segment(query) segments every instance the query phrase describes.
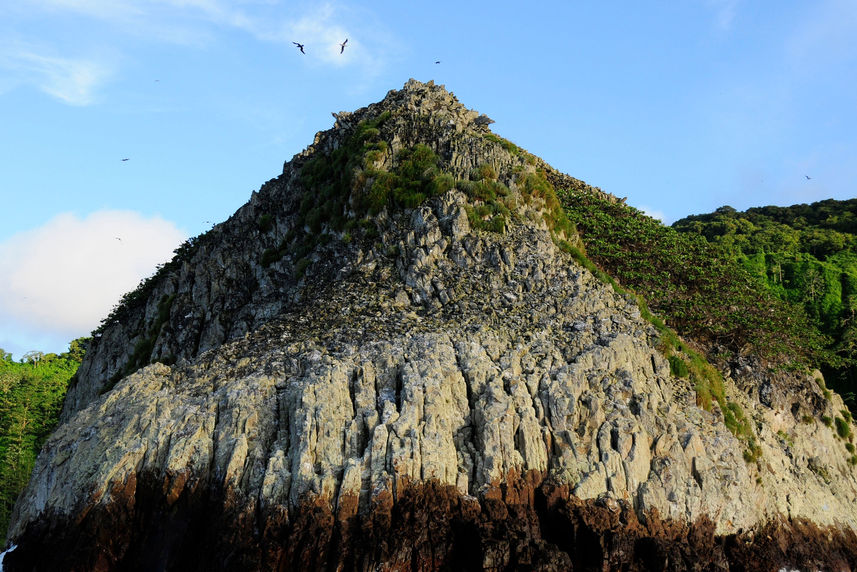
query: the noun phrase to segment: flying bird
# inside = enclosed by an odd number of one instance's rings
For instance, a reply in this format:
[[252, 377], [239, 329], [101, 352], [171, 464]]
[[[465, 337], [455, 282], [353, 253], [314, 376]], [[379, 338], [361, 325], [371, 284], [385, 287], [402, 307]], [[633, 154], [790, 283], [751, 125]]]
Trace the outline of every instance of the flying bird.
[[304, 47], [304, 45], [297, 42], [291, 42], [295, 45], [296, 45], [302, 54], [305, 54]]
[[437, 64], [440, 64], [441, 62], [442, 61], [438, 60], [433, 63]]
[[345, 41], [340, 44], [339, 45], [341, 49], [340, 51], [341, 55], [343, 53], [345, 48], [348, 41], [347, 37], [345, 40]]
[[128, 158], [122, 158], [121, 161], [124, 162], [128, 161], [130, 159]]
[[807, 175], [805, 175], [805, 177], [807, 180], [811, 180], [811, 177]]

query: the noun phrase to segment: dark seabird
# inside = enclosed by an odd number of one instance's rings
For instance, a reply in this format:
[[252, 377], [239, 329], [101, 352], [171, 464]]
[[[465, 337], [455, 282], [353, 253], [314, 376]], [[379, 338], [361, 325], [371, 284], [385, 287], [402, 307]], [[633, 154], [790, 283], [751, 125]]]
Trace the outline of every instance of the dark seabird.
[[304, 45], [297, 42], [291, 42], [295, 45], [296, 45], [302, 54], [305, 54], [304, 47]]
[[341, 49], [340, 53], [342, 54], [348, 41], [347, 37], [345, 40], [345, 41], [340, 44], [339, 45]]
[[123, 158], [120, 160], [124, 162], [129, 160], [129, 158]]

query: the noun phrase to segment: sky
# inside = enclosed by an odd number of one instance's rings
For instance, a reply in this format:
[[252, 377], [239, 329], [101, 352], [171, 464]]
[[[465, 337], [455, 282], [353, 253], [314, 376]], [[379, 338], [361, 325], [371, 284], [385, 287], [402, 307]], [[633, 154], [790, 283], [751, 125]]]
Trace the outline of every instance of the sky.
[[853, 0], [704, 0], [489, 2], [307, 2], [280, 0], [22, 0], [0, 3], [0, 347], [19, 359], [28, 351], [63, 352], [73, 338], [90, 335], [121, 297], [170, 258], [175, 247], [231, 216], [266, 181], [281, 174], [283, 163], [312, 143], [314, 133], [333, 127], [332, 112], [356, 109], [379, 100], [411, 78], [444, 84], [465, 105], [494, 119], [493, 131], [546, 160], [553, 167], [620, 197], [666, 223], [728, 205], [741, 210], [754, 206], [792, 204], [857, 197], [857, 3]]

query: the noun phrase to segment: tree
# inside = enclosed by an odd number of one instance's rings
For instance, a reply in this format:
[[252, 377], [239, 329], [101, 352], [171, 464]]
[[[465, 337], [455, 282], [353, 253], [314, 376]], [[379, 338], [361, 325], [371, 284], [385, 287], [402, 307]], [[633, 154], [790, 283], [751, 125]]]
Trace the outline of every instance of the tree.
[[68, 353], [60, 355], [36, 351], [28, 352], [20, 362], [4, 359], [0, 360], [0, 531], [5, 531], [15, 500], [28, 481], [38, 452], [47, 437], [56, 425], [69, 381], [75, 373], [85, 352], [86, 339], [80, 339], [72, 342]]
[[70, 342], [69, 347], [69, 351], [65, 354], [68, 358], [78, 362], [81, 362], [85, 353], [91, 338], [87, 337], [88, 338], [78, 338]]
[[26, 353], [22, 356], [22, 360], [27, 363], [33, 364], [37, 364], [46, 356], [42, 351], [30, 351]]
[[[800, 305], [810, 318], [808, 325], [827, 340], [822, 352], [817, 354], [813, 364], [821, 369], [827, 379], [833, 380], [830, 386], [844, 394], [853, 393], [857, 390], [857, 323], [857, 242], [857, 199], [842, 201], [830, 199], [810, 204], [803, 204], [786, 207], [771, 206], [752, 208], [742, 213], [730, 208], [722, 208], [712, 213], [688, 217], [674, 223], [673, 228], [687, 235], [702, 236], [712, 244], [723, 246], [749, 269], [765, 281], [770, 292], [784, 301]], [[765, 273], [758, 272], [758, 261], [751, 258], [755, 252], [765, 252]], [[857, 406], [852, 400], [850, 406]]]

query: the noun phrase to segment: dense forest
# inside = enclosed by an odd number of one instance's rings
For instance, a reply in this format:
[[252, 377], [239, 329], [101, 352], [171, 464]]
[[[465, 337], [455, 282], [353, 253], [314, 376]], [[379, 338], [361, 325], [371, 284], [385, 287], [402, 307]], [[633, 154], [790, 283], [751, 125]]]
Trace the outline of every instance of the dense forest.
[[68, 352], [60, 354], [29, 352], [19, 361], [13, 361], [12, 356], [0, 348], [0, 530], [4, 537], [15, 500], [28, 481], [37, 455], [44, 441], [56, 425], [69, 382], [75, 373], [84, 355], [87, 339], [81, 338], [71, 342]]
[[719, 352], [725, 357], [739, 353], [753, 353], [773, 363], [782, 363], [786, 360], [809, 366], [829, 361], [828, 340], [813, 324], [802, 306], [775, 295], [757, 273], [749, 271], [729, 245], [711, 242], [699, 233], [678, 231], [621, 202], [607, 200], [589, 193], [566, 190], [559, 193], [569, 219], [575, 224], [588, 258], [620, 283], [643, 298], [651, 310], [663, 318], [676, 332], [694, 341], [707, 352]]
[[838, 391], [853, 410], [857, 409], [855, 394], [857, 387], [857, 263], [857, 199], [843, 201], [830, 200], [784, 207], [769, 206], [753, 208], [741, 213], [726, 205], [713, 213], [687, 217], [673, 224], [674, 229], [688, 236], [701, 236], [709, 243], [727, 252], [744, 269], [762, 282], [770, 293], [785, 302], [801, 308], [809, 319], [810, 326], [824, 338], [824, 354], [817, 364], [822, 370], [830, 386]]

